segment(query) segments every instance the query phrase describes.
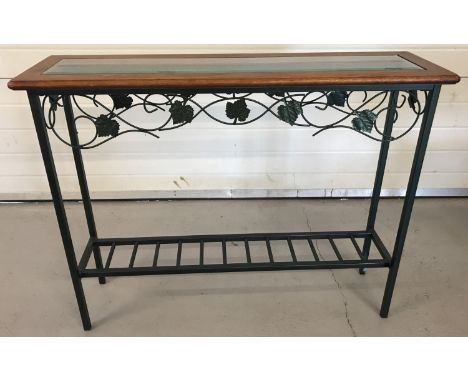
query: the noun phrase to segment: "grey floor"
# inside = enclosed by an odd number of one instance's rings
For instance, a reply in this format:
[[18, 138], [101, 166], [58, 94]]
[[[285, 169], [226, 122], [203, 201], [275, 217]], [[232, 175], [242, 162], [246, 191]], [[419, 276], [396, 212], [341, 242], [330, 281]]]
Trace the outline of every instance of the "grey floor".
[[[134, 277], [108, 279], [107, 285], [99, 285], [94, 278], [83, 281], [93, 325], [93, 331], [83, 332], [51, 203], [0, 205], [0, 335], [9, 336], [333, 336], [468, 336], [468, 199], [419, 199], [416, 204], [389, 319], [381, 319], [378, 314], [387, 272], [383, 269], [372, 269], [363, 277], [354, 270], [291, 271]], [[95, 202], [95, 213], [100, 236], [243, 232], [316, 231], [334, 229], [363, 229], [369, 201], [363, 200], [287, 200], [251, 201], [112, 202]], [[381, 202], [377, 227], [386, 244], [390, 245], [402, 205], [401, 200], [385, 200]], [[69, 202], [67, 209], [77, 251], [81, 254], [86, 238], [86, 228], [82, 205]], [[324, 258], [330, 249], [321, 244], [319, 248]]]

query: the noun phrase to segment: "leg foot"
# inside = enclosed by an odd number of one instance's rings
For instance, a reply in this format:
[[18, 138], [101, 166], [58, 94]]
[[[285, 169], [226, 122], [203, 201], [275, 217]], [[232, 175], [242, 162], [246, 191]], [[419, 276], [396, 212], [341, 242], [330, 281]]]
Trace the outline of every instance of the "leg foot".
[[102, 284], [106, 284], [106, 281], [105, 277], [99, 277], [99, 284], [104, 285]]
[[92, 326], [90, 322], [88, 323], [84, 323], [83, 321], [83, 329], [86, 331], [90, 331], [92, 328]]
[[367, 268], [359, 268], [359, 274], [364, 275], [367, 273]]

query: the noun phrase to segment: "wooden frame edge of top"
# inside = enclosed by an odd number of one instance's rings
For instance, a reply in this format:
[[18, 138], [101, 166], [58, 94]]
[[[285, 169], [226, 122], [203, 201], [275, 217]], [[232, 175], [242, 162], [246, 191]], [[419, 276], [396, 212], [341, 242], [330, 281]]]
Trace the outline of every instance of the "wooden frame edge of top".
[[[262, 87], [298, 86], [367, 85], [374, 84], [378, 85], [391, 84], [454, 84], [460, 81], [460, 77], [455, 73], [410, 52], [404, 51], [377, 51], [363, 52], [314, 52], [292, 53], [264, 53], [254, 54], [250, 53], [188, 54], [149, 54], [127, 55], [51, 55], [37, 63], [9, 81], [7, 87], [13, 90], [30, 90], [34, 91], [69, 90], [141, 89], [209, 88]], [[421, 67], [425, 71], [414, 74], [414, 70], [384, 71], [342, 71], [328, 72], [324, 71], [306, 72], [271, 72], [232, 73], [216, 74], [212, 73], [195, 75], [189, 74], [178, 74], [173, 77], [151, 74], [88, 75], [55, 75], [51, 78], [42, 73], [61, 60], [68, 58], [142, 58], [159, 57], [164, 58], [231, 57], [290, 57], [313, 56], [349, 56], [371, 55], [397, 55], [410, 62]]]

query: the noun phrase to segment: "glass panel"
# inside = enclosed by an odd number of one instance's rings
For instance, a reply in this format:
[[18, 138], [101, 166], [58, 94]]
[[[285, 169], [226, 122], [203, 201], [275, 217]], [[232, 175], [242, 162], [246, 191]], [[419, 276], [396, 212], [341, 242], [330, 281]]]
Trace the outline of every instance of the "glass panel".
[[329, 71], [388, 71], [415, 69], [423, 69], [397, 55], [373, 56], [320, 56], [298, 57], [235, 57], [211, 58], [207, 57], [193, 58], [166, 58], [162, 57], [154, 58], [93, 58], [63, 59], [43, 73], [48, 74], [66, 74], [70, 75], [85, 74], [157, 74], [162, 75], [185, 74], [197, 74], [212, 73], [216, 74], [239, 73], [259, 73]]

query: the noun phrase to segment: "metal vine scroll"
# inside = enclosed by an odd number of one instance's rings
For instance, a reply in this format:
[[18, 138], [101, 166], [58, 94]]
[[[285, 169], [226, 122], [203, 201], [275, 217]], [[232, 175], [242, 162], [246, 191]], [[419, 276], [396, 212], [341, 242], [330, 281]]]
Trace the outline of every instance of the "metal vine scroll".
[[[400, 93], [395, 114], [395, 123], [398, 119], [399, 113], [406, 105], [413, 113], [412, 121], [404, 132], [396, 136], [384, 137], [382, 124], [388, 107], [389, 91], [376, 92], [364, 91], [326, 91], [265, 93], [229, 93], [223, 94], [215, 93], [210, 95], [182, 93], [178, 94], [151, 94], [83, 95], [71, 97], [73, 106], [76, 110], [74, 118], [76, 122], [89, 122], [94, 129], [94, 135], [85, 142], [80, 142], [80, 149], [91, 149], [119, 136], [134, 132], [142, 132], [159, 139], [158, 133], [187, 125], [200, 115], [204, 115], [219, 123], [227, 125], [244, 125], [252, 123], [269, 114], [292, 126], [317, 128], [314, 136], [327, 130], [339, 128], [349, 129], [377, 141], [388, 140], [392, 141], [401, 138], [415, 127], [424, 111], [428, 93], [424, 91], [423, 103], [419, 98], [416, 89]], [[73, 146], [60, 135], [55, 127], [57, 109], [64, 106], [60, 96], [45, 96], [42, 100], [42, 109], [46, 125], [63, 143]], [[150, 126], [142, 126], [132, 121], [132, 111], [139, 108], [153, 116], [154, 120]], [[326, 111], [332, 111], [333, 120], [321, 123], [316, 120]]]

